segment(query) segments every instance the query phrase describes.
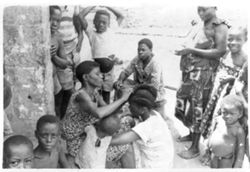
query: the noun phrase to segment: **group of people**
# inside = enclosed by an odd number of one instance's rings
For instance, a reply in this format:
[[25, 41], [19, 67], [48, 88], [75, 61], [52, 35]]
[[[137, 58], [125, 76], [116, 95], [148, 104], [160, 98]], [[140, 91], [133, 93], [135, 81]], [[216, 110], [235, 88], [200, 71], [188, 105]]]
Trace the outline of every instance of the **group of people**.
[[[112, 44], [114, 33], [109, 27], [110, 23], [110, 10], [116, 17], [119, 25], [125, 17], [117, 10], [110, 7], [102, 7], [108, 10], [100, 9], [95, 11], [95, 15], [93, 20], [94, 28], [90, 27], [86, 19], [87, 15], [96, 8], [95, 6], [82, 9], [75, 6], [50, 6], [51, 50], [51, 60], [53, 64], [54, 97], [55, 101], [55, 115], [48, 114], [39, 118], [34, 132], [38, 142], [37, 148], [33, 149], [33, 143], [24, 135], [14, 135], [9, 137], [4, 141], [3, 168], [169, 168], [173, 167], [174, 151], [173, 139], [167, 124], [164, 110], [165, 94], [162, 71], [159, 65], [154, 59], [153, 44], [149, 38], [143, 38], [138, 43], [138, 54], [120, 74], [116, 82], [114, 78], [114, 66], [119, 60], [114, 52]], [[187, 159], [194, 158], [200, 154], [199, 143], [201, 135], [208, 139], [207, 153], [212, 168], [241, 168], [245, 152], [249, 156], [248, 148], [247, 117], [247, 57], [242, 48], [247, 39], [246, 28], [229, 29], [228, 23], [216, 17], [216, 7], [198, 7], [198, 13], [205, 25], [197, 33], [192, 35], [193, 46], [176, 51], [176, 55], [181, 56], [182, 85], [177, 92], [177, 101], [175, 115], [191, 131], [188, 136], [177, 138], [177, 141], [193, 141], [189, 149], [179, 153], [180, 157]], [[92, 60], [81, 60], [80, 56], [85, 32], [91, 46]], [[9, 104], [11, 97], [11, 91], [8, 84], [4, 84], [4, 103]], [[80, 88], [76, 90], [76, 83], [81, 84]], [[133, 73], [133, 80], [127, 78]], [[234, 96], [232, 91], [236, 90]]]

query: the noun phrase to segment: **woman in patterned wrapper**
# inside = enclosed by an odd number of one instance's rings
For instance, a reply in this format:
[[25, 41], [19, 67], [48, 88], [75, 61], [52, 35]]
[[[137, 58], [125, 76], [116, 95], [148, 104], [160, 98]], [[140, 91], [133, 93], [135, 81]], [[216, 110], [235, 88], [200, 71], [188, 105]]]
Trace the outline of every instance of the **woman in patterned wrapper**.
[[[176, 50], [176, 55], [181, 56], [182, 83], [177, 93], [177, 101], [175, 111], [175, 115], [178, 119], [182, 121], [185, 126], [189, 128], [190, 133], [186, 136], [178, 138], [178, 141], [192, 141], [192, 144], [190, 148], [179, 153], [179, 156], [186, 159], [190, 159], [199, 156], [200, 153], [199, 148], [199, 142], [201, 134], [200, 126], [203, 113], [207, 104], [209, 96], [212, 90], [213, 86], [213, 79], [221, 58], [225, 54], [226, 50], [226, 46], [227, 34], [228, 26], [224, 20], [219, 19], [216, 15], [216, 7], [211, 7], [198, 6], [198, 13], [201, 19], [204, 23], [203, 27], [194, 47], [186, 47], [180, 50]], [[189, 109], [187, 104], [189, 103]], [[201, 39], [202, 41], [198, 40]]]
[[[131, 89], [124, 89], [123, 94], [121, 98], [108, 105], [104, 101], [98, 92], [103, 82], [99, 64], [97, 62], [89, 61], [85, 61], [80, 63], [76, 69], [76, 75], [78, 79], [82, 84], [82, 87], [72, 95], [69, 105], [64, 118], [61, 123], [62, 137], [66, 140], [67, 148], [69, 155], [69, 160], [74, 162], [74, 159], [79, 150], [81, 143], [85, 139], [86, 135], [84, 131], [85, 127], [90, 124], [93, 124], [98, 121], [102, 118], [109, 115], [126, 102], [131, 92]], [[126, 153], [125, 159], [127, 166], [122, 163], [123, 167], [134, 167], [135, 165], [132, 148], [128, 145], [115, 146], [109, 147], [107, 154], [107, 161], [114, 161], [121, 158]], [[123, 130], [129, 127], [124, 124], [122, 127]]]

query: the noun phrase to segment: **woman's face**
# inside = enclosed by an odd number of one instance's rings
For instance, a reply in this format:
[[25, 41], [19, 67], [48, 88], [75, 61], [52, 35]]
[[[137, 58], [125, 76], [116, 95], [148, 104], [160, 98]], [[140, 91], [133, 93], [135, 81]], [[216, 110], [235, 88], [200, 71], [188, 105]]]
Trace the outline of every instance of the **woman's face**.
[[198, 15], [200, 16], [201, 20], [205, 22], [209, 20], [213, 17], [215, 16], [215, 14], [216, 8], [214, 7], [209, 7], [199, 6], [197, 12], [198, 10]]
[[87, 82], [91, 85], [95, 87], [101, 87], [103, 82], [103, 77], [101, 71], [100, 73], [100, 69], [101, 68], [97, 67], [93, 69], [92, 70], [87, 76], [86, 74], [86, 82]]
[[150, 57], [152, 55], [152, 51], [146, 44], [142, 43], [143, 44], [139, 44], [138, 47], [138, 55], [139, 59], [143, 60], [143, 61]]

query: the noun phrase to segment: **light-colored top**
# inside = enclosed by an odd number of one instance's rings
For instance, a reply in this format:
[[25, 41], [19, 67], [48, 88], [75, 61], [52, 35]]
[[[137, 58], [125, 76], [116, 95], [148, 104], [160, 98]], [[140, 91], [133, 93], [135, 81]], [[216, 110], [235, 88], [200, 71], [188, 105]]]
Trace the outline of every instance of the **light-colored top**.
[[95, 59], [96, 58], [100, 58], [107, 57], [113, 54], [115, 54], [114, 51], [114, 44], [116, 43], [115, 38], [114, 32], [113, 32], [109, 29], [102, 33], [97, 33], [93, 28], [89, 27], [88, 27], [86, 31], [87, 36], [88, 36], [91, 48], [92, 53], [92, 57]]
[[77, 40], [78, 35], [75, 29], [73, 22], [73, 16], [78, 14], [79, 13], [79, 9], [78, 6], [67, 6], [66, 9], [64, 5], [62, 8], [61, 6], [62, 13], [62, 17], [60, 25], [59, 31], [62, 36], [62, 38], [64, 42], [65, 46], [65, 50], [66, 54], [70, 53], [71, 52], [75, 49], [78, 42], [78, 38]]
[[155, 111], [153, 111], [155, 115], [151, 115], [148, 119], [136, 125], [132, 130], [140, 136], [141, 140], [135, 141], [138, 145], [140, 151], [141, 159], [141, 167], [144, 168], [171, 168], [173, 164], [174, 153], [174, 149], [173, 140], [167, 125], [166, 123], [159, 113]]
[[[94, 126], [92, 125], [90, 125], [85, 128], [85, 131], [87, 135], [84, 141], [81, 145], [79, 151], [77, 155], [76, 154], [75, 163], [81, 168], [105, 168], [106, 158], [107, 150], [110, 143], [112, 137], [111, 136], [107, 136], [103, 138], [98, 138], [96, 130]], [[95, 146], [98, 139], [100, 139], [100, 146]]]
[[134, 80], [136, 84], [149, 84], [155, 87], [158, 91], [158, 93], [157, 100], [161, 100], [164, 99], [164, 94], [165, 94], [163, 78], [161, 66], [153, 59], [155, 58], [154, 56], [143, 70], [143, 64], [141, 60], [140, 60], [138, 56], [136, 56], [130, 63], [124, 71], [127, 76], [133, 74]]

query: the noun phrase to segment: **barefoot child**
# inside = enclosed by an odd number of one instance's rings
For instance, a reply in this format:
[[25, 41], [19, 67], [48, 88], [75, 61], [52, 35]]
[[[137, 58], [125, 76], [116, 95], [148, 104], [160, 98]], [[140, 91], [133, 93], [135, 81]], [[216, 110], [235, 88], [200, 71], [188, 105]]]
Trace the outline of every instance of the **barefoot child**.
[[4, 141], [3, 150], [3, 168], [32, 168], [33, 164], [33, 145], [31, 141], [26, 137], [21, 135], [15, 135], [10, 137]]
[[174, 152], [174, 148], [171, 134], [166, 123], [159, 113], [156, 111], [154, 109], [156, 105], [155, 103], [157, 95], [157, 90], [153, 86], [145, 85], [141, 85], [132, 93], [129, 99], [129, 108], [132, 114], [140, 118], [141, 122], [131, 129], [131, 130], [119, 135], [114, 136], [111, 142], [111, 145], [116, 145], [130, 143], [135, 142], [138, 146], [141, 160], [141, 164], [138, 164], [137, 167], [142, 168], [171, 168], [173, 164]]
[[50, 115], [45, 115], [38, 119], [36, 128], [35, 135], [38, 140], [38, 146], [35, 148], [34, 153], [34, 168], [56, 168], [60, 167], [65, 168], [69, 168], [69, 165], [64, 152], [61, 145], [60, 144], [59, 140], [60, 136], [59, 125], [59, 121], [56, 116]]
[[84, 141], [81, 145], [80, 149], [76, 157], [76, 163], [79, 167], [80, 168], [105, 168], [107, 150], [112, 138], [112, 135], [119, 130], [120, 126], [120, 120], [118, 116], [114, 113], [111, 115], [103, 118], [98, 122], [92, 125], [87, 126], [85, 127], [85, 131], [87, 135]]
[[210, 168], [241, 168], [242, 166], [245, 150], [245, 134], [243, 129], [239, 121], [243, 114], [243, 107], [244, 109], [243, 103], [239, 97], [235, 95], [228, 95], [222, 100], [221, 105], [221, 114], [223, 115], [217, 117], [212, 134], [211, 134], [208, 144], [211, 151], [211, 159]]

